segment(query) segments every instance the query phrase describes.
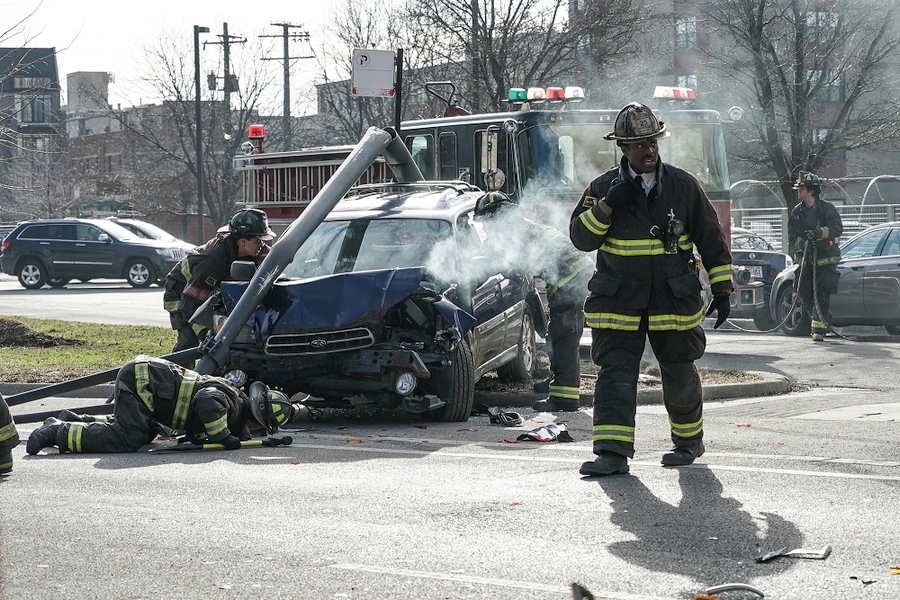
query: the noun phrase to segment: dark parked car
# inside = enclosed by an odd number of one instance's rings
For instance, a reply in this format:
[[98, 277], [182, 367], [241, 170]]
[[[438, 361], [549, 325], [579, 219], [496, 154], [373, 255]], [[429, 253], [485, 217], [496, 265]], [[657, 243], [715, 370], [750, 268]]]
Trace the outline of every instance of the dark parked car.
[[[350, 191], [307, 239], [230, 347], [230, 366], [292, 394], [311, 394], [305, 402], [309, 407], [401, 407], [408, 412], [443, 421], [465, 421], [471, 414], [475, 382], [486, 372], [496, 369], [501, 379], [527, 379], [535, 367], [535, 331], [546, 333], [546, 303], [534, 281], [524, 274], [496, 272], [490, 258], [477, 256], [482, 242], [471, 218], [480, 190], [466, 183], [428, 183], [361, 186]], [[234, 307], [248, 285], [244, 282], [222, 282], [223, 313], [218, 316], [219, 325]]]
[[99, 278], [124, 279], [134, 288], [147, 287], [161, 278], [187, 253], [183, 248], [169, 243], [139, 237], [119, 225], [104, 219], [86, 219], [65, 218], [21, 222], [2, 242], [0, 266], [5, 274], [17, 276], [21, 285], [28, 289], [38, 289], [44, 286], [63, 287], [74, 278], [83, 281]]
[[[840, 276], [838, 292], [831, 296], [830, 309], [830, 325], [841, 327], [855, 325], [884, 326], [891, 335], [900, 335], [900, 221], [873, 226], [864, 230], [841, 244], [841, 260], [837, 266]], [[808, 335], [810, 331], [810, 318], [795, 301], [794, 282], [797, 264], [778, 275], [773, 285], [770, 300], [773, 318], [779, 323], [787, 318], [781, 330], [788, 335]]]
[[747, 229], [731, 227], [731, 248], [734, 265], [745, 267], [749, 270], [751, 281], [762, 281], [764, 285], [762, 295], [765, 302], [763, 308], [751, 309], [745, 314], [738, 308], [732, 310], [731, 318], [752, 318], [756, 327], [762, 331], [769, 330], [775, 327], [778, 322], [772, 319], [768, 302], [774, 280], [779, 273], [793, 264], [792, 257], [777, 250], [768, 242], [758, 234]]
[[127, 229], [140, 237], [159, 240], [166, 242], [176, 247], [180, 247], [188, 252], [196, 246], [181, 239], [176, 237], [165, 230], [151, 223], [144, 221], [135, 219], [116, 217], [107, 217], [107, 219]]

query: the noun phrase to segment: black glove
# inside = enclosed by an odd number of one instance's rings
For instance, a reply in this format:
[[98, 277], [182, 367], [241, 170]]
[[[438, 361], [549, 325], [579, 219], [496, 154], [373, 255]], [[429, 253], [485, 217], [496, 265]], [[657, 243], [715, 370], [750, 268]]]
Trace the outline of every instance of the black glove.
[[608, 206], [614, 211], [627, 210], [631, 202], [631, 191], [630, 186], [620, 183], [609, 189], [603, 201]]
[[803, 237], [807, 240], [811, 241], [815, 241], [817, 237], [816, 232], [813, 230], [807, 230], [803, 232]]
[[241, 448], [241, 444], [239, 438], [233, 435], [230, 435], [225, 438], [219, 442], [226, 450], [236, 450]]
[[718, 329], [726, 320], [730, 313], [730, 299], [728, 295], [715, 295], [712, 300], [706, 313], [706, 317], [710, 317], [714, 311], [717, 313], [717, 318], [713, 329]]

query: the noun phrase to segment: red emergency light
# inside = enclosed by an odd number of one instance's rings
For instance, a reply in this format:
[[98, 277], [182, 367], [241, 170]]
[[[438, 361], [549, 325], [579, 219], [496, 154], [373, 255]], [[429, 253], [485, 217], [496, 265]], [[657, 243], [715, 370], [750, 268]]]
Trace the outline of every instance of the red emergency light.
[[693, 101], [696, 100], [694, 90], [690, 88], [661, 86], [656, 86], [653, 96], [655, 98], [663, 98], [677, 100]]
[[260, 124], [256, 124], [248, 126], [248, 139], [260, 139], [265, 137], [265, 126]]

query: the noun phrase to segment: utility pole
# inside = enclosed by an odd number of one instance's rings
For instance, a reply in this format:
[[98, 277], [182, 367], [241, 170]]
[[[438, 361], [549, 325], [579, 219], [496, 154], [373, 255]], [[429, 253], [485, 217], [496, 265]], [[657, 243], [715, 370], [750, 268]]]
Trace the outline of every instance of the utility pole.
[[[223, 46], [224, 67], [223, 82], [225, 116], [225, 133], [232, 136], [231, 106], [230, 97], [232, 92], [238, 92], [238, 78], [231, 73], [230, 58], [230, 48], [232, 43], [236, 43], [243, 44], [247, 42], [246, 38], [229, 35], [227, 23], [223, 23], [223, 33], [218, 36], [221, 40], [217, 42], [204, 42], [204, 48], [207, 44]], [[209, 78], [209, 89], [212, 91], [216, 89], [216, 77], [212, 73]]]
[[289, 150], [293, 147], [290, 107], [290, 60], [312, 58], [312, 55], [306, 56], [290, 57], [289, 46], [289, 41], [304, 41], [308, 43], [311, 35], [306, 31], [295, 33], [290, 33], [290, 28], [299, 28], [303, 26], [287, 23], [271, 23], [272, 26], [281, 27], [283, 31], [281, 35], [263, 35], [259, 37], [283, 37], [283, 58], [265, 58], [261, 60], [282, 60], [283, 64], [284, 92], [283, 90], [284, 100], [282, 126], [285, 140], [283, 150]]

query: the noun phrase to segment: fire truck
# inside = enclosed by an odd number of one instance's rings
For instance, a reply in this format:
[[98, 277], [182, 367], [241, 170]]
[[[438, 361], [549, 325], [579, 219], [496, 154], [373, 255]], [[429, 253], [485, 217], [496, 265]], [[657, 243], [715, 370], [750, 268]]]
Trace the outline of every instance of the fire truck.
[[[585, 93], [579, 87], [517, 88], [509, 89], [507, 112], [471, 114], [457, 105], [452, 82], [429, 82], [425, 89], [445, 105], [442, 117], [401, 122], [400, 135], [426, 180], [462, 180], [486, 190], [501, 190], [525, 207], [535, 220], [568, 230], [568, 219], [582, 192], [596, 176], [618, 165], [621, 154], [615, 142], [602, 139], [611, 130], [619, 109], [579, 109]], [[726, 237], [730, 241], [730, 186], [723, 127], [718, 111], [695, 108], [694, 90], [660, 86], [655, 89], [653, 107], [673, 135], [659, 142], [661, 157], [697, 177], [716, 209]], [[270, 154], [258, 151], [264, 142], [264, 131], [250, 131], [250, 153], [235, 158], [235, 167], [244, 177], [245, 205], [265, 209], [274, 227], [286, 227], [304, 208], [347, 155], [352, 146], [322, 147]], [[765, 307], [761, 281], [757, 287], [741, 269], [736, 269], [735, 282], [738, 289], [732, 301], [736, 316], [749, 316]], [[359, 182], [387, 181], [391, 173], [385, 164], [376, 162]]]

